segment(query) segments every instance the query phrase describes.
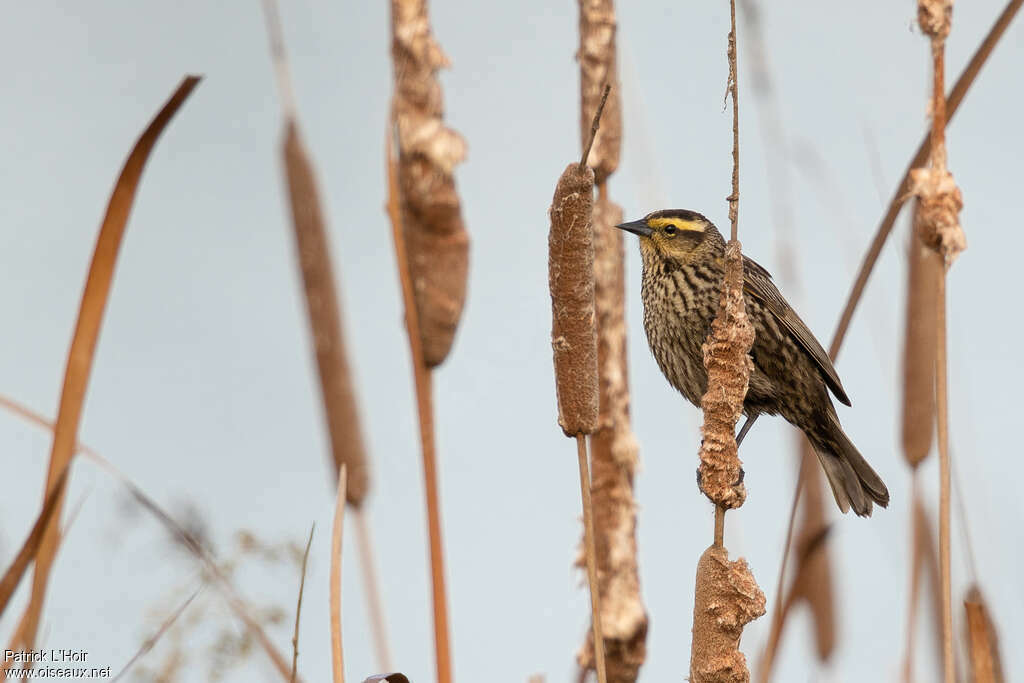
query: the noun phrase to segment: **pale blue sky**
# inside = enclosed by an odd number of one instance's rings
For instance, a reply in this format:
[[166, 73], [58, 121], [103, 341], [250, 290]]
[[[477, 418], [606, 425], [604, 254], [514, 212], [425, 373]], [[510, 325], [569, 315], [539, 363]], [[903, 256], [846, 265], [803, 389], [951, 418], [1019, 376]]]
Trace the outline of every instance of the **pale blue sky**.
[[[300, 668], [308, 681], [328, 680], [327, 584], [333, 492], [278, 157], [281, 120], [259, 2], [36, 2], [10, 5], [0, 32], [4, 103], [0, 110], [0, 312], [0, 391], [49, 416], [56, 412], [66, 352], [96, 231], [114, 179], [135, 137], [186, 72], [206, 77], [161, 139], [144, 176], [121, 255], [88, 393], [80, 435], [166, 506], [195, 505], [221, 548], [243, 527], [270, 541], [300, 540], [317, 521], [303, 614]], [[568, 681], [587, 620], [587, 595], [572, 564], [580, 531], [575, 454], [555, 423], [546, 278], [547, 208], [558, 172], [579, 153], [575, 2], [470, 3], [434, 0], [433, 28], [454, 66], [442, 76], [449, 123], [466, 137], [470, 155], [456, 175], [472, 243], [469, 299], [454, 350], [436, 376], [438, 435], [456, 680], [522, 681], [533, 671]], [[796, 269], [803, 285], [780, 284], [826, 346], [865, 248], [899, 176], [927, 126], [928, 46], [914, 26], [914, 2], [817, 3], [779, 0], [764, 4], [763, 30], [785, 139], [762, 139], [742, 22], [740, 56], [742, 161], [740, 235], [746, 253], [780, 274], [771, 180], [788, 177]], [[383, 134], [391, 86], [387, 4], [297, 0], [281, 6], [301, 117], [320, 179], [375, 479], [370, 501], [396, 665], [416, 683], [433, 680], [422, 485], [410, 371], [384, 199]], [[949, 164], [964, 193], [968, 249], [949, 274], [951, 437], [966, 500], [978, 571], [1001, 629], [1008, 679], [1024, 676], [1024, 591], [1019, 576], [1024, 506], [1017, 491], [1023, 468], [1016, 432], [1020, 323], [1006, 292], [1024, 246], [1020, 116], [1024, 31], [1018, 19], [997, 49], [949, 130]], [[839, 412], [849, 435], [888, 483], [893, 505], [868, 520], [837, 516], [830, 540], [839, 598], [839, 646], [831, 666], [820, 671], [810, 662], [810, 623], [801, 611], [789, 623], [777, 681], [894, 680], [905, 648], [909, 476], [897, 446], [906, 224], [904, 217], [878, 265], [837, 367], [854, 405]], [[625, 113], [623, 163], [609, 186], [630, 219], [666, 205], [697, 210], [725, 225], [731, 120], [724, 106], [726, 3], [622, 2], [619, 31]], [[688, 668], [694, 570], [711, 536], [711, 507], [693, 486], [698, 414], [664, 382], [642, 339], [638, 253], [630, 244], [627, 266], [632, 397], [643, 468], [637, 479], [641, 581], [651, 621], [644, 681], [680, 680]], [[196, 574], [148, 519], [125, 521], [118, 485], [84, 461], [73, 472], [70, 501], [86, 500], [56, 563], [44, 620], [45, 646], [88, 649], [93, 664], [119, 669], [149, 632], [148, 610]], [[772, 605], [794, 474], [789, 426], [765, 418], [743, 445], [749, 499], [728, 521], [727, 546], [746, 557]], [[0, 413], [0, 469], [12, 474], [0, 515], [0, 555], [6, 563], [29, 528], [41, 500], [49, 437]], [[350, 681], [375, 673], [350, 529], [344, 559], [346, 664]], [[996, 0], [957, 4], [947, 58], [951, 83], [1002, 7]], [[295, 574], [251, 571], [239, 577], [246, 596], [292, 609], [297, 583]], [[969, 578], [959, 524], [955, 522], [953, 570], [956, 605]], [[743, 650], [756, 656], [770, 626], [764, 617], [745, 631]], [[258, 654], [230, 680], [274, 680]], [[7, 642], [25, 591], [0, 622], [0, 640]], [[935, 495], [935, 457], [921, 471], [926, 495]], [[933, 675], [922, 628], [921, 681]], [[289, 650], [290, 623], [273, 632], [282, 650]]]

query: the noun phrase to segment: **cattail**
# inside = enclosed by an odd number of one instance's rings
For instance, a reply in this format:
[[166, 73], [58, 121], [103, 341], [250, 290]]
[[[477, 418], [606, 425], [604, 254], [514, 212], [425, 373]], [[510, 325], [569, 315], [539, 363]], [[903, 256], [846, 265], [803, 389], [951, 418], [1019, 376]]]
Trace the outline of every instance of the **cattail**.
[[704, 417], [702, 429], [703, 441], [700, 450], [700, 476], [701, 490], [718, 506], [726, 509], [739, 507], [745, 501], [746, 491], [740, 476], [741, 463], [738, 457], [734, 432], [736, 423], [741, 413], [753, 364], [748, 355], [754, 339], [754, 330], [745, 312], [742, 290], [742, 260], [739, 242], [730, 240], [726, 248], [726, 267], [723, 296], [719, 312], [712, 324], [711, 334], [703, 346], [704, 363], [708, 374], [708, 388], [701, 401]]
[[344, 465], [347, 470], [347, 502], [357, 508], [365, 498], [369, 484], [367, 461], [341, 322], [340, 306], [329, 256], [330, 251], [313, 169], [294, 120], [286, 124], [283, 150], [298, 257], [306, 292], [306, 300], [333, 458], [336, 473]]
[[[908, 255], [908, 279], [906, 325], [903, 363], [904, 377], [904, 394], [902, 424], [902, 446], [907, 463], [914, 468], [927, 456], [931, 448], [935, 425], [935, 392], [934, 388], [936, 343], [936, 284], [941, 272], [941, 258], [933, 251], [925, 247], [917, 237], [912, 237]], [[915, 203], [915, 211], [920, 204]]]
[[592, 223], [594, 172], [589, 168], [573, 161], [565, 170], [558, 181], [550, 210], [549, 255], [549, 285], [552, 302], [552, 339], [558, 408], [558, 422], [567, 436], [589, 434], [596, 430], [599, 406], [594, 288], [594, 251]]
[[694, 612], [693, 631], [689, 680], [695, 683], [738, 683], [749, 680], [745, 657], [739, 650], [739, 642], [744, 626], [765, 613], [766, 600], [743, 558], [730, 562], [725, 547], [711, 546], [701, 555], [697, 570]]
[[466, 293], [469, 239], [462, 220], [460, 202], [453, 177], [454, 167], [465, 158], [466, 146], [463, 138], [443, 124], [443, 103], [436, 71], [450, 64], [432, 35], [425, 0], [392, 0], [392, 50], [395, 77], [394, 114], [399, 144], [398, 181], [400, 188], [402, 223], [420, 330], [423, 360], [428, 368], [441, 364], [450, 351], [463, 308]]
[[590, 125], [595, 112], [602, 101], [602, 96], [606, 85], [612, 86], [611, 91], [607, 96], [600, 130], [596, 134], [588, 162], [595, 172], [595, 183], [600, 186], [618, 166], [620, 153], [622, 132], [621, 112], [616, 61], [616, 35], [617, 25], [613, 0], [579, 0], [580, 15], [579, 22], [580, 42], [578, 56], [581, 75], [581, 144], [585, 147], [589, 141]]
[[971, 585], [964, 602], [967, 617], [966, 626], [971, 668], [971, 680], [975, 683], [1003, 683], [1004, 677], [998, 640], [998, 636], [987, 605], [977, 585]]

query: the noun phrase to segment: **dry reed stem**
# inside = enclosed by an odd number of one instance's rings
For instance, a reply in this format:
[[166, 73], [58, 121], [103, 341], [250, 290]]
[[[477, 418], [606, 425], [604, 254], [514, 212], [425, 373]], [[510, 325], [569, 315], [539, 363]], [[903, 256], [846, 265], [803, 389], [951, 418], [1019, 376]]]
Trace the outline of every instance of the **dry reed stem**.
[[341, 555], [347, 482], [347, 469], [342, 463], [339, 472], [336, 501], [332, 532], [331, 553], [331, 564], [329, 584], [332, 665], [332, 683], [344, 683], [341, 614]]
[[977, 584], [970, 587], [965, 598], [964, 603], [967, 618], [966, 625], [970, 658], [971, 674], [970, 680], [976, 683], [1003, 683], [1004, 677], [997, 632], [990, 616], [990, 612]]
[[355, 509], [354, 519], [360, 567], [364, 580], [372, 637], [379, 670], [386, 671], [392, 669], [390, 652], [385, 621], [384, 610], [377, 581], [378, 574], [373, 549], [372, 536], [364, 509]]
[[[648, 620], [640, 592], [636, 537], [636, 506], [633, 495], [633, 480], [637, 464], [637, 442], [630, 427], [624, 304], [624, 249], [622, 232], [613, 227], [622, 221], [622, 209], [605, 197], [607, 185], [602, 185], [593, 212], [595, 247], [595, 308], [597, 317], [600, 406], [598, 429], [591, 437], [595, 540], [608, 680], [613, 683], [635, 682], [645, 658]], [[593, 635], [588, 633], [587, 639], [576, 658], [581, 670], [594, 668]]]
[[369, 488], [369, 474], [363, 437], [345, 341], [340, 307], [330, 255], [330, 246], [313, 168], [295, 120], [288, 120], [285, 124], [282, 157], [287, 177], [297, 256], [304, 283], [306, 307], [319, 374], [321, 394], [336, 474], [343, 464], [349, 472], [348, 503], [358, 508], [362, 503]]
[[960, 192], [947, 168], [947, 155], [945, 147], [946, 105], [944, 82], [944, 44], [950, 30], [953, 0], [918, 0], [919, 26], [930, 37], [933, 62], [933, 90], [931, 102], [932, 123], [929, 167], [914, 169], [910, 175], [910, 188], [917, 200], [914, 213], [914, 230], [924, 245], [940, 253], [944, 260], [945, 268], [935, 270], [933, 282], [936, 290], [936, 360], [935, 383], [938, 441], [940, 465], [939, 555], [942, 591], [943, 652], [945, 683], [953, 683], [956, 677], [952, 619], [950, 521], [950, 459], [948, 445], [947, 352], [945, 271], [967, 245], [957, 217], [963, 204]]
[[291, 683], [295, 683], [297, 674], [297, 667], [299, 635], [299, 628], [304, 587], [308, 558], [315, 529], [315, 522], [311, 529], [303, 557], [300, 584], [297, 600], [294, 632], [292, 641], [293, 649], [293, 654], [290, 679]]
[[693, 683], [743, 683], [750, 680], [744, 655], [738, 650], [743, 627], [765, 613], [765, 596], [758, 587], [744, 559], [729, 562], [727, 550], [714, 544], [704, 552], [699, 561], [697, 570], [693, 633], [689, 679]]
[[589, 470], [585, 436], [580, 434], [576, 436], [583, 514], [585, 555], [592, 616], [592, 629], [597, 677], [599, 683], [607, 683], [607, 677], [602, 620], [601, 596], [597, 570], [592, 498], [591, 497], [591, 478]]
[[450, 63], [431, 33], [426, 0], [392, 0], [392, 51], [395, 79], [393, 110], [398, 133], [399, 160], [398, 181], [401, 191], [402, 224], [418, 315], [424, 362], [431, 368], [443, 362], [450, 350], [464, 305], [468, 272], [469, 239], [464, 226], [453, 175], [454, 167], [465, 158], [466, 144], [458, 134], [444, 125], [442, 93], [436, 74]]
[[732, 156], [733, 160], [732, 183], [732, 191], [727, 200], [729, 204], [729, 215], [731, 226], [730, 241], [738, 241], [739, 172], [739, 128], [738, 105], [738, 83], [735, 0], [730, 0], [730, 8], [731, 28], [727, 40], [727, 54], [729, 67], [727, 83], [727, 96], [731, 95], [733, 120], [733, 141]]
[[549, 283], [552, 305], [552, 327], [551, 340], [555, 372], [559, 424], [568, 437], [593, 433], [597, 426], [599, 405], [596, 328], [594, 294], [594, 251], [592, 225], [593, 190], [594, 172], [574, 162], [568, 165], [558, 181], [550, 209], [549, 256]]
[[[196, 76], [186, 76], [141, 135], [128, 157], [112, 192], [100, 230], [81, 301], [76, 327], [69, 352], [51, 452], [44, 498], [54, 490], [72, 458], [97, 342], [119, 250], [141, 176], [150, 152], [164, 129], [201, 79]], [[17, 628], [11, 649], [31, 650], [35, 648], [37, 632], [50, 573], [60, 540], [58, 522], [63, 505], [63, 496], [58, 494], [54, 512], [44, 530], [36, 560], [31, 597]]]
[[28, 536], [0, 581], [0, 616], [5, 611], [10, 599], [20, 583], [28, 567], [38, 553], [44, 532], [57, 507], [58, 501], [64, 496], [67, 478], [70, 467], [66, 467], [59, 477], [56, 483], [45, 499], [41, 510]]
[[[197, 558], [214, 581], [233, 612], [255, 636], [258, 642], [283, 678], [288, 681], [291, 673], [284, 657], [275, 647], [247, 606], [205, 547], [188, 531], [177, 522], [124, 473], [93, 449], [79, 442], [75, 444], [75, 451], [98, 465], [123, 486], [143, 508], [150, 512], [172, 535], [180, 540], [183, 546]], [[32, 410], [6, 396], [0, 395], [0, 406], [25, 420], [50, 431], [55, 431], [55, 424]], [[8, 649], [14, 649], [13, 643]]]
[[[622, 118], [617, 69], [616, 38], [617, 24], [613, 0], [579, 0], [579, 25], [580, 43], [577, 58], [580, 64], [581, 80], [581, 109], [580, 120], [581, 146], [585, 147], [592, 139], [593, 147], [590, 153], [590, 165], [595, 171], [595, 184], [602, 185], [618, 166], [622, 140]], [[588, 126], [595, 117], [595, 113], [599, 107], [603, 107], [602, 128], [594, 135], [588, 135]]]
[[704, 363], [708, 376], [708, 386], [701, 402], [704, 418], [702, 429], [703, 442], [700, 448], [700, 489], [719, 508], [727, 509], [739, 507], [746, 498], [746, 490], [740, 476], [741, 467], [735, 439], [735, 426], [741, 413], [752, 366], [748, 353], [754, 338], [754, 330], [745, 312], [742, 289], [742, 258], [740, 243], [731, 239], [726, 248], [726, 269], [722, 299], [718, 314], [712, 324], [710, 336], [703, 346]]
[[355, 507], [361, 506], [369, 487], [369, 475], [363, 437], [345, 342], [340, 304], [330, 255], [331, 251], [312, 162], [300, 135], [292, 83], [287, 60], [276, 0], [263, 0], [267, 26], [285, 122], [281, 154], [289, 189], [289, 199], [298, 261], [304, 284], [306, 307], [320, 382], [321, 395], [336, 474], [343, 463], [349, 470], [348, 502]]
[[432, 373], [425, 360], [410, 265], [407, 255], [405, 239], [406, 232], [402, 226], [403, 217], [399, 207], [400, 195], [397, 166], [392, 149], [392, 133], [394, 128], [393, 120], [386, 137], [386, 154], [388, 190], [387, 211], [390, 219], [405, 313], [405, 321], [414, 376], [422, 454], [429, 540], [435, 650], [438, 683], [450, 683], [452, 675], [443, 549], [436, 461], [432, 391]]
[[[910, 176], [912, 170], [922, 165], [929, 155], [930, 133], [920, 144], [909, 164], [889, 205], [877, 228], [876, 233], [865, 255], [840, 318], [829, 349], [829, 355], [835, 361], [843, 342], [854, 312], [861, 299], [869, 277], [904, 203], [910, 196], [911, 183]], [[1009, 0], [984, 39], [975, 52], [946, 99], [946, 124], [952, 119], [960, 104], [996, 45], [1023, 4], [1024, 0]]]
[[950, 459], [948, 441], [947, 351], [946, 347], [945, 274], [941, 273], [938, 279], [938, 313], [937, 326], [938, 338], [936, 364], [936, 395], [938, 444], [940, 467], [939, 551], [940, 572], [941, 576], [944, 670], [946, 683], [954, 683], [956, 676], [953, 635], [951, 587], [950, 506]]
[[942, 266], [939, 256], [912, 236], [908, 251], [908, 278], [905, 338], [904, 342], [903, 367], [902, 446], [905, 458], [911, 467], [916, 467], [930, 453], [935, 427], [935, 396], [936, 292], [934, 284]]
[[145, 655], [150, 652], [201, 592], [206, 584], [198, 588], [170, 615], [166, 618], [156, 632], [144, 641], [140, 647], [116, 676], [112, 679], [112, 683], [120, 680], [129, 673], [134, 664]]

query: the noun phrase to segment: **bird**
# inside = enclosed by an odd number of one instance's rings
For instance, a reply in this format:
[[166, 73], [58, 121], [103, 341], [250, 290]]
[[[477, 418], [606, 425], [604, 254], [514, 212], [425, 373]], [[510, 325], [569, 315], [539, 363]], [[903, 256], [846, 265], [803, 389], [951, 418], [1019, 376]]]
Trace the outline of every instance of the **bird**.
[[[829, 356], [774, 284], [768, 271], [743, 255], [743, 291], [746, 313], [756, 333], [750, 353], [753, 364], [743, 410], [748, 419], [739, 438], [760, 414], [779, 415], [805, 433], [819, 459], [840, 510], [845, 514], [851, 507], [858, 516], [870, 517], [874, 503], [886, 508], [890, 499], [886, 486], [844, 432], [828, 392], [845, 405], [852, 405]], [[708, 383], [701, 350], [718, 310], [725, 269], [725, 240], [712, 222], [699, 213], [682, 209], [667, 209], [651, 212], [642, 219], [615, 226], [638, 236], [642, 263], [643, 323], [651, 352], [665, 377], [689, 402], [699, 407]]]

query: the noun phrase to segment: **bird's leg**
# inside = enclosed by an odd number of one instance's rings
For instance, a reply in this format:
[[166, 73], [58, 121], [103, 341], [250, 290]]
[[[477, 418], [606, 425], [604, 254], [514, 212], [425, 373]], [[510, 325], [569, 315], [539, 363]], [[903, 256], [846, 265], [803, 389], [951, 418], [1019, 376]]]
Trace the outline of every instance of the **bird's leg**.
[[747, 417], [739, 432], [736, 437], [737, 449], [742, 442], [745, 436], [756, 420], [760, 413], [756, 413], [751, 416]]
[[[736, 437], [737, 450], [749, 430], [753, 425], [760, 413], [755, 413], [752, 415], [747, 417], [739, 432]], [[745, 473], [741, 466], [738, 480], [736, 483], [737, 485], [742, 484], [745, 476]]]

